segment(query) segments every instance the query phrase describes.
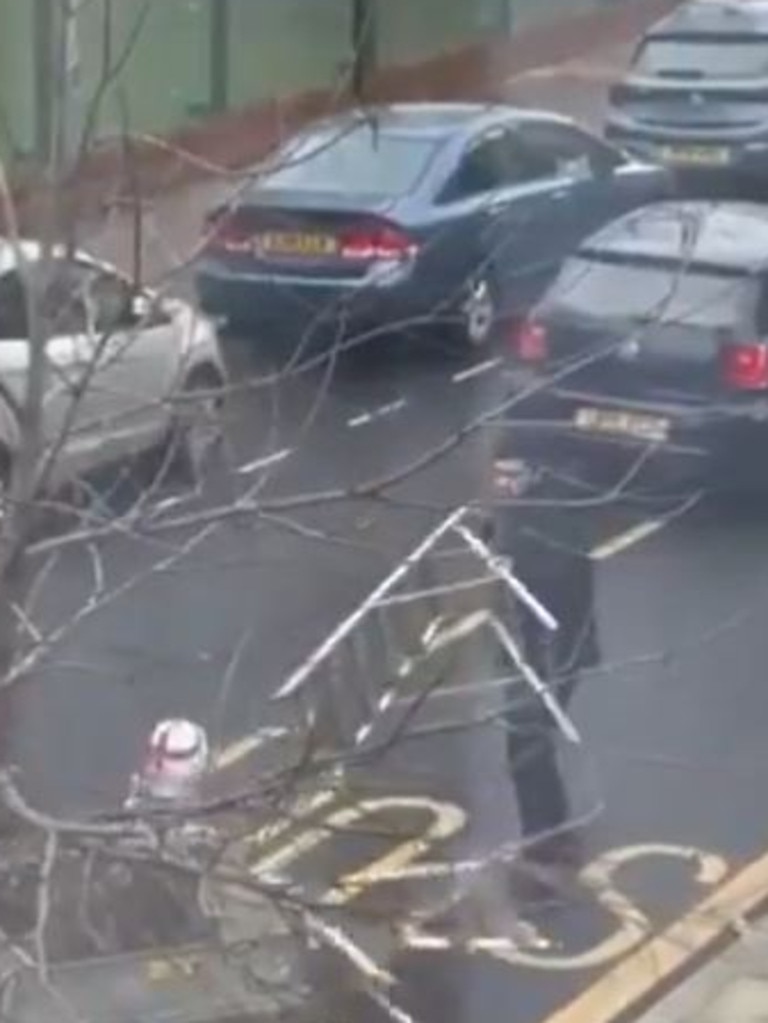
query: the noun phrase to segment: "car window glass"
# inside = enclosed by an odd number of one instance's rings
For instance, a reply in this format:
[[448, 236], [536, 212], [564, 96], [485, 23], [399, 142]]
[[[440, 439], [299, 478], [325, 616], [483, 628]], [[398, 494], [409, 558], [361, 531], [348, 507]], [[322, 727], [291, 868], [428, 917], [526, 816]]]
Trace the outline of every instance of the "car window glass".
[[485, 194], [526, 181], [528, 174], [520, 148], [510, 131], [496, 129], [472, 145], [464, 154], [444, 193], [445, 199], [456, 200]]
[[85, 303], [90, 307], [93, 328], [98, 335], [130, 327], [134, 320], [133, 314], [132, 291], [130, 284], [122, 278], [109, 272], [98, 269], [87, 268], [83, 272], [83, 286]]
[[658, 317], [667, 322], [679, 322], [712, 329], [729, 328], [745, 324], [754, 314], [758, 286], [753, 276], [691, 266], [681, 275], [679, 266], [669, 266], [645, 262], [605, 261], [594, 258], [574, 258], [565, 264], [547, 299], [548, 308], [589, 316], [625, 320], [643, 320]]
[[401, 196], [416, 187], [438, 148], [440, 142], [435, 137], [414, 132], [379, 129], [372, 123], [364, 122], [351, 129], [336, 126], [330, 131], [316, 131], [293, 142], [272, 161], [278, 167], [267, 172], [254, 183], [254, 190], [300, 190], [333, 194], [366, 194], [388, 197]]
[[601, 155], [605, 161], [613, 156], [612, 151], [581, 132], [562, 125], [539, 123], [530, 123], [519, 126], [519, 134], [529, 159], [531, 166], [537, 167], [537, 176], [544, 178], [550, 177], [585, 178], [592, 176], [594, 167]]
[[62, 261], [53, 264], [50, 280], [44, 286], [40, 300], [40, 310], [47, 322], [52, 333], [58, 335], [82, 334], [88, 331], [88, 316], [83, 290], [84, 279], [73, 264]]
[[13, 271], [0, 275], [0, 341], [24, 339], [28, 336], [27, 310], [23, 283], [18, 272]]
[[768, 37], [760, 36], [731, 39], [709, 35], [700, 37], [659, 37], [648, 39], [642, 44], [634, 61], [633, 69], [641, 75], [687, 79], [724, 78], [751, 78], [768, 76]]

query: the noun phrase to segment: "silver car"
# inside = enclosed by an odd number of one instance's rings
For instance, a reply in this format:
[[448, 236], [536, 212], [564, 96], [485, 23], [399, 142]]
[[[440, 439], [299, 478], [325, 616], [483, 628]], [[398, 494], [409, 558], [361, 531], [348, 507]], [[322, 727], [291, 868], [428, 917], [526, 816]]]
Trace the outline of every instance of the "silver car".
[[[31, 312], [45, 319], [46, 355], [42, 426], [47, 455], [46, 490], [54, 490], [99, 468], [147, 451], [163, 453], [167, 464], [184, 460], [195, 468], [218, 423], [222, 388], [227, 379], [214, 324], [188, 303], [136, 287], [116, 269], [82, 252], [55, 251], [42, 272], [42, 251], [39, 242], [0, 240], [0, 478], [7, 487], [21, 440], [21, 412], [29, 384]], [[35, 297], [26, 295], [29, 284]]]

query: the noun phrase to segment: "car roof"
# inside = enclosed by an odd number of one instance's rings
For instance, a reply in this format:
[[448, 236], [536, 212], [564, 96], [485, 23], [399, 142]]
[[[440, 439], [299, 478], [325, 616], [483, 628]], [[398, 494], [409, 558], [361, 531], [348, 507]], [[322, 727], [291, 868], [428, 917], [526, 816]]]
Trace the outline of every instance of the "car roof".
[[764, 34], [768, 33], [768, 0], [694, 0], [683, 4], [673, 12], [653, 25], [645, 35], [645, 39], [657, 36], [680, 34], [706, 34], [725, 35]]
[[357, 123], [374, 123], [380, 133], [400, 136], [411, 135], [442, 140], [450, 136], [470, 136], [501, 121], [518, 122], [534, 119], [566, 124], [573, 123], [572, 119], [552, 111], [517, 107], [508, 104], [493, 102], [412, 102], [375, 105], [338, 114], [310, 124], [306, 131], [326, 130], [343, 131], [352, 127]]
[[757, 272], [768, 268], [768, 206], [745, 202], [682, 201], [653, 203], [634, 211], [612, 222], [585, 241], [578, 251], [586, 253], [590, 251], [632, 258], [683, 261], [691, 224], [696, 231], [695, 240], [687, 256], [688, 261], [721, 268]]

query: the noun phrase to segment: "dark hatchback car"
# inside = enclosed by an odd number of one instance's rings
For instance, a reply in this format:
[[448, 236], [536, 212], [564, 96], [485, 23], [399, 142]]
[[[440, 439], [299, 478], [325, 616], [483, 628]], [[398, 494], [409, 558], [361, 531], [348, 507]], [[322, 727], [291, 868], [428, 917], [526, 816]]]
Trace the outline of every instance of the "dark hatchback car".
[[611, 89], [605, 135], [609, 140], [645, 158], [658, 160], [677, 169], [683, 177], [706, 179], [736, 177], [761, 179], [768, 173], [768, 0], [696, 0], [683, 5], [648, 31], [636, 49], [626, 78]]
[[499, 316], [528, 306], [551, 278], [565, 254], [594, 229], [624, 211], [668, 194], [671, 178], [666, 170], [631, 158], [559, 115], [492, 104], [402, 104], [345, 114], [314, 124], [277, 152], [229, 208], [215, 209], [209, 217], [209, 239], [197, 269], [197, 293], [205, 311], [245, 326], [295, 315], [308, 321], [315, 317], [374, 329], [442, 324], [444, 334], [470, 350], [492, 339]]
[[592, 468], [608, 466], [624, 469], [647, 456], [655, 478], [684, 483], [701, 481], [718, 489], [764, 489], [768, 483], [768, 208], [746, 203], [657, 203], [627, 215], [587, 240], [565, 264], [551, 288], [513, 336], [512, 401], [506, 411], [505, 458], [513, 446], [522, 459], [570, 465], [589, 478]]

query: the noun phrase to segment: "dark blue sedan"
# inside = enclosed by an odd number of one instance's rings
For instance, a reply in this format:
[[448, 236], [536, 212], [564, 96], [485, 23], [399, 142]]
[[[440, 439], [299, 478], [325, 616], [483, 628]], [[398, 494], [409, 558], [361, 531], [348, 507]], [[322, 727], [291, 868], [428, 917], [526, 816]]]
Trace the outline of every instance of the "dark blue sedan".
[[234, 203], [209, 213], [206, 245], [197, 268], [197, 290], [204, 311], [242, 327], [296, 318], [305, 324], [341, 324], [346, 332], [438, 329], [442, 336], [470, 350], [490, 342], [502, 320], [522, 313], [547, 285], [565, 255], [595, 229], [625, 211], [670, 194], [669, 171], [631, 158], [567, 119], [552, 113], [492, 104], [458, 103], [413, 103], [349, 112], [313, 124], [275, 153], [248, 181]]

